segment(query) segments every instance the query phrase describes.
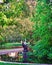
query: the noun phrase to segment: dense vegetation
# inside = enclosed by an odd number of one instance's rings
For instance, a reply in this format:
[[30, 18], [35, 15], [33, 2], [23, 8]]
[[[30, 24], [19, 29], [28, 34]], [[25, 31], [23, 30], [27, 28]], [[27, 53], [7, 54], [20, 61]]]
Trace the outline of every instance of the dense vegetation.
[[[6, 42], [20, 42], [20, 40], [21, 40], [25, 38], [30, 34], [28, 32], [32, 30], [32, 26], [33, 24], [29, 21], [28, 17], [29, 17], [30, 14], [29, 7], [25, 2], [24, 0], [20, 0], [19, 2], [17, 1], [16, 0], [14, 1], [14, 0], [9, 0], [9, 2], [6, 3], [5, 2], [3, 4], [0, 4], [0, 40], [1, 42], [0, 43], [3, 43], [4, 42], [6, 43]], [[8, 0], [7, 0], [8, 1]], [[32, 24], [32, 25], [31, 24]], [[29, 39], [29, 38], [28, 39]]]
[[[0, 45], [1, 45], [7, 42], [21, 42], [19, 41], [25, 38], [32, 44], [28, 46], [31, 47], [32, 51], [31, 49], [31, 52], [28, 52], [29, 57], [28, 60], [29, 61], [40, 63], [52, 63], [51, 60], [52, 62], [52, 4], [50, 3], [46, 0], [36, 0], [36, 6], [34, 6], [34, 8], [32, 12], [33, 13], [29, 13], [31, 12], [30, 11], [29, 7], [25, 1], [26, 0], [21, 0], [17, 2], [16, 0], [15, 1], [13, 0], [9, 0], [9, 1], [3, 4], [0, 4]], [[32, 15], [30, 17], [30, 14]]]
[[[34, 21], [34, 26], [33, 26], [33, 36], [32, 37], [34, 38], [34, 46], [32, 47], [33, 48], [33, 53], [35, 57], [34, 57], [34, 60], [35, 60], [35, 58], [37, 58], [37, 60], [39, 60], [40, 63], [44, 62], [43, 63], [52, 63], [51, 60], [52, 60], [52, 19], [51, 18], [52, 18], [52, 9], [51, 8], [52, 5], [50, 6], [50, 4], [47, 4], [46, 0], [38, 1], [33, 14], [34, 13], [32, 17], [32, 21]], [[36, 62], [34, 61], [34, 62]]]

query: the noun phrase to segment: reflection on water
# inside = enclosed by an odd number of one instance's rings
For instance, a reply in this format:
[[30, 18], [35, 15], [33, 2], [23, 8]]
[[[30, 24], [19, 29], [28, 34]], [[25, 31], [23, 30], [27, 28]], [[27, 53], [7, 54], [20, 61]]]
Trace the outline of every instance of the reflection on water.
[[13, 53], [3, 54], [5, 55], [0, 55], [0, 60], [2, 61], [6, 61], [17, 62], [22, 62], [23, 60], [23, 53], [21, 52], [11, 52]]

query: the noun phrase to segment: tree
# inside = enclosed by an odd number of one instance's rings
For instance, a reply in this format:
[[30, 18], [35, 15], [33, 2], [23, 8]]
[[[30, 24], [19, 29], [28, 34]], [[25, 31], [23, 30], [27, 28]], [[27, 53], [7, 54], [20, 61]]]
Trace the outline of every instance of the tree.
[[28, 5], [26, 4], [25, 0], [18, 0], [20, 1], [14, 0], [16, 1], [12, 0], [9, 0], [9, 3], [7, 4], [9, 4], [7, 8], [9, 9], [6, 9], [6, 7], [4, 12], [5, 14], [8, 18], [13, 17], [14, 18], [15, 17], [19, 17], [23, 18], [24, 17], [28, 17], [29, 15], [29, 11], [30, 13]]
[[2, 44], [4, 43], [4, 39], [0, 34], [0, 48], [2, 48]]
[[6, 16], [3, 12], [0, 12], [0, 26], [2, 26], [3, 27], [6, 23], [8, 20]]
[[[44, 57], [45, 58], [46, 57], [46, 59], [52, 59], [52, 52], [51, 51], [52, 49], [50, 50], [50, 48], [52, 48], [52, 44], [51, 41], [50, 41], [52, 38], [51, 36], [52, 36], [52, 33], [51, 32], [52, 29], [51, 28], [52, 27], [52, 18], [51, 18], [52, 16], [51, 15], [52, 15], [52, 12], [51, 12], [52, 11], [50, 5], [46, 3], [46, 0], [42, 0], [42, 1], [41, 0], [37, 1], [37, 4], [35, 8], [35, 12], [34, 12], [34, 15], [32, 16], [32, 21], [34, 21], [35, 24], [34, 24], [34, 26], [33, 26], [34, 28], [33, 28], [33, 37], [36, 44], [35, 44], [35, 46], [33, 47], [34, 52], [33, 52], [35, 56], [39, 59]], [[51, 55], [50, 52], [51, 52]], [[50, 51], [49, 50], [50, 50]], [[48, 58], [49, 57], [49, 58]], [[50, 57], [51, 57], [51, 58]], [[45, 60], [45, 59], [44, 59]], [[51, 63], [51, 62], [50, 62]]]

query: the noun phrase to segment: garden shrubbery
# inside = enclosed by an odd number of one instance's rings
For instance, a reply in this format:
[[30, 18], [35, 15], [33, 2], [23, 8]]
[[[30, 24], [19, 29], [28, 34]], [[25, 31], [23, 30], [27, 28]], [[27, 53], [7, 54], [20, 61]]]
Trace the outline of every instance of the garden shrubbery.
[[[52, 48], [52, 43], [51, 40], [52, 40], [52, 37], [51, 36], [52, 36], [51, 30], [52, 30], [51, 28], [52, 26], [51, 26], [51, 22], [52, 22], [51, 16], [52, 17], [52, 10], [49, 4], [46, 3], [46, 0], [42, 0], [42, 1], [37, 1], [37, 4], [34, 11], [34, 15], [32, 16], [32, 21], [34, 21], [34, 25], [33, 28], [34, 30], [33, 30], [33, 39], [34, 39], [34, 43], [36, 44], [34, 46], [31, 47], [33, 48], [33, 54], [32, 55], [34, 54], [35, 57], [34, 58], [37, 57], [38, 61], [40, 63], [42, 62], [42, 63], [52, 63], [51, 60], [52, 60], [52, 52], [51, 51], [52, 49], [51, 48]], [[51, 5], [52, 6], [52, 5]], [[35, 60], [35, 59], [34, 59]], [[34, 61], [35, 62], [35, 61]]]

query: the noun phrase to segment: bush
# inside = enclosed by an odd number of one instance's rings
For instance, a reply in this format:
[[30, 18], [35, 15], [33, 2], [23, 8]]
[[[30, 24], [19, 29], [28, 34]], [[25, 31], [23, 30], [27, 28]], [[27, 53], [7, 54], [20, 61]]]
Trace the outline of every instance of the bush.
[[[52, 17], [51, 19], [52, 15], [51, 17], [52, 13], [52, 10], [50, 6], [48, 6], [50, 5], [46, 3], [46, 0], [41, 0], [43, 1], [37, 1], [37, 6], [36, 4], [34, 15], [32, 17], [32, 21], [34, 21], [33, 32], [33, 38], [35, 42], [35, 44], [33, 48], [32, 46], [34, 53], [33, 51], [34, 56], [38, 58], [38, 61], [40, 62], [42, 61], [39, 61], [40, 60], [42, 59], [45, 64], [45, 60], [47, 64], [48, 62], [48, 60], [50, 64], [51, 63], [48, 59], [48, 56], [50, 60], [52, 57], [52, 52], [49, 51], [52, 46], [51, 41], [52, 36], [51, 38], [52, 34], [51, 32], [52, 28], [51, 30], [52, 25], [51, 27]], [[44, 60], [41, 58], [46, 58]], [[51, 48], [51, 50], [52, 50], [52, 49]]]

